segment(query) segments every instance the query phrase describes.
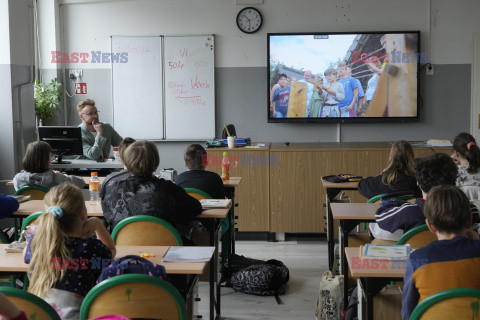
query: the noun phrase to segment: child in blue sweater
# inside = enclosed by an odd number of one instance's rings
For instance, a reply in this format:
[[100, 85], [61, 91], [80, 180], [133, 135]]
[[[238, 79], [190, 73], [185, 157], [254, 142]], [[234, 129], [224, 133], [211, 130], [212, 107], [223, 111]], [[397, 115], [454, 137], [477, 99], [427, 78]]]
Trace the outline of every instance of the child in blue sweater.
[[18, 201], [14, 198], [10, 196], [0, 194], [0, 219], [2, 218], [6, 218], [10, 217], [12, 213], [18, 210], [19, 206], [19, 205]]

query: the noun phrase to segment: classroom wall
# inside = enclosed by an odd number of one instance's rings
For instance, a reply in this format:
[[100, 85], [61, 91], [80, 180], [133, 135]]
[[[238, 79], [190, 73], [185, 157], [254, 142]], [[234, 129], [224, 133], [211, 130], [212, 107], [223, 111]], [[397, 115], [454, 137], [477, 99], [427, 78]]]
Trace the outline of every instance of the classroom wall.
[[[19, 166], [26, 143], [35, 139], [33, 101], [33, 27], [33, 17], [32, 2], [28, 0], [0, 0], [0, 45], [2, 49], [0, 55], [0, 95], [2, 99], [0, 105], [0, 150], [0, 179], [9, 179], [19, 170]], [[7, 192], [11, 194], [11, 190], [6, 190], [2, 182], [0, 192]]]
[[[214, 33], [216, 37], [216, 131], [220, 134], [223, 123], [235, 123], [239, 136], [250, 136], [254, 141], [289, 142], [302, 141], [337, 141], [337, 124], [268, 124], [265, 110], [267, 101], [266, 36], [267, 32], [418, 30], [422, 32], [421, 51], [427, 51], [431, 46], [430, 59], [435, 65], [435, 76], [421, 76], [424, 105], [420, 112], [421, 119], [419, 123], [375, 124], [341, 124], [341, 141], [380, 141], [404, 139], [423, 140], [428, 138], [451, 139], [460, 131], [469, 130], [472, 51], [472, 32], [480, 30], [480, 22], [475, 15], [480, 9], [480, 2], [473, 0], [463, 0], [452, 2], [447, 0], [417, 1], [343, 0], [323, 2], [312, 0], [265, 0], [263, 5], [258, 5], [265, 19], [264, 25], [258, 33], [251, 35], [242, 34], [236, 27], [235, 18], [242, 6], [237, 6], [234, 1], [205, 0], [201, 1], [181, 0], [167, 0], [109, 1], [97, 3], [80, 3], [76, 1], [62, 0], [59, 9], [62, 34], [61, 47], [64, 52], [110, 51], [110, 35], [174, 35]], [[87, 82], [89, 97], [95, 99], [101, 111], [101, 120], [111, 121], [111, 83], [110, 66], [101, 64], [66, 64], [65, 69], [84, 69], [83, 82]], [[181, 154], [188, 143], [163, 142], [158, 144], [162, 158], [161, 166], [181, 168], [182, 162]], [[69, 124], [79, 123], [75, 110], [76, 103], [86, 97], [80, 95], [66, 100]], [[74, 84], [67, 80], [66, 86], [71, 92]], [[46, 53], [44, 59], [50, 59]], [[141, 100], [137, 107], [141, 109]]]

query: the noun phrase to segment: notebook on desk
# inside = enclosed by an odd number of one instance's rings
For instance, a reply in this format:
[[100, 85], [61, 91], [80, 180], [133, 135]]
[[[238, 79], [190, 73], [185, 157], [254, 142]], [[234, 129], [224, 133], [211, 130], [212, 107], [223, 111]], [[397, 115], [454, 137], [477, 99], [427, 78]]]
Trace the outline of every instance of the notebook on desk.
[[202, 208], [206, 209], [209, 208], [228, 208], [231, 202], [231, 199], [201, 199], [200, 202], [202, 206]]

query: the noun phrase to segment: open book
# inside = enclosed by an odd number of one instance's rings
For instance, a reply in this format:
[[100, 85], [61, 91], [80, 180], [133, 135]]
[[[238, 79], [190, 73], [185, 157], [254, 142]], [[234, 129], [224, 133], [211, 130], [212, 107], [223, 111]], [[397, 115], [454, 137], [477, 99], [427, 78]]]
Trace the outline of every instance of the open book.
[[360, 246], [360, 255], [362, 259], [395, 259], [406, 260], [410, 254], [411, 250], [410, 249], [410, 245], [383, 245], [367, 244], [364, 246]]
[[201, 199], [200, 202], [202, 206], [202, 208], [227, 208], [230, 206], [231, 200], [232, 199]]
[[162, 259], [162, 261], [167, 262], [206, 262], [210, 261], [214, 253], [215, 247], [170, 247]]

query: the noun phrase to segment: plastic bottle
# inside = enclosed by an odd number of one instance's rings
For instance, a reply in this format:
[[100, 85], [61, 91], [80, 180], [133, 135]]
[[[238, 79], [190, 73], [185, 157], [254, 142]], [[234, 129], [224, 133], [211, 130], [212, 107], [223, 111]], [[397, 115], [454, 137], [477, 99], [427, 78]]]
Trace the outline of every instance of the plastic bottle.
[[90, 197], [90, 201], [100, 202], [99, 201], [99, 195], [100, 185], [100, 181], [98, 177], [98, 173], [96, 172], [91, 172], [91, 176], [89, 184]]
[[223, 181], [228, 180], [229, 180], [229, 163], [227, 155], [227, 152], [223, 152], [223, 155], [221, 164], [222, 168], [222, 172], [221, 177]]

